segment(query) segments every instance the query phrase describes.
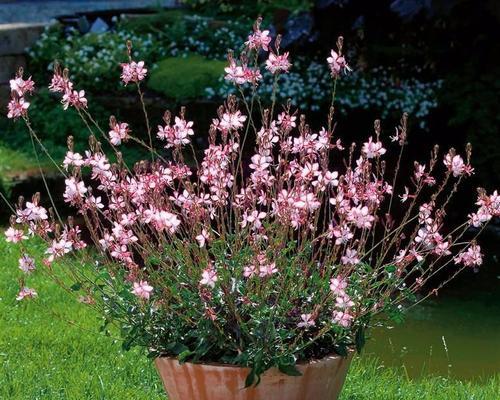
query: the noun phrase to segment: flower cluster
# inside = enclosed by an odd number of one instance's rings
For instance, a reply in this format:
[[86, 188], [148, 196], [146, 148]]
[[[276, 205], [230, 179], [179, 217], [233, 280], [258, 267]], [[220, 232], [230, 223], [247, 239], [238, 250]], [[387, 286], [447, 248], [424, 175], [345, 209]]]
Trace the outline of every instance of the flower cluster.
[[[38, 194], [26, 203], [21, 198], [6, 235], [8, 241], [19, 244], [32, 234], [43, 239], [47, 246], [43, 264], [49, 267], [69, 253], [77, 260], [94, 257], [73, 267], [74, 276], [83, 273], [78, 288], [86, 302], [101, 308], [107, 318], [116, 318], [123, 326], [127, 342], [147, 346], [151, 352], [178, 355], [175, 349], [186, 349], [181, 357], [248, 365], [258, 374], [285, 359], [298, 360], [321, 354], [326, 349], [341, 350], [358, 343], [373, 316], [383, 312], [394, 313], [405, 300], [430, 285], [437, 273], [451, 263], [458, 270], [481, 265], [483, 257], [477, 241], [462, 239], [470, 226], [484, 226], [491, 218], [500, 216], [500, 196], [479, 190], [478, 210], [454, 230], [447, 227], [447, 209], [461, 182], [472, 173], [470, 145], [462, 156], [453, 149], [442, 155], [436, 147], [427, 163], [414, 162], [414, 173], [407, 177], [397, 177], [408, 137], [406, 113], [390, 139], [383, 136], [379, 120], [360, 146], [344, 146], [334, 130], [333, 112], [327, 116], [324, 127], [315, 130], [291, 103], [279, 107], [274, 96], [265, 100], [253, 92], [247, 97], [241, 85], [257, 88], [261, 69], [271, 69], [277, 86], [282, 73], [289, 71], [288, 54], [279, 55], [279, 37], [273, 43], [258, 21], [239, 59], [230, 54], [226, 77], [241, 96], [229, 95], [213, 119], [207, 136], [208, 145], [199, 161], [191, 142], [195, 125], [187, 119], [184, 107], [175, 117], [167, 110], [154, 140], [165, 145], [156, 150], [111, 116], [109, 138], [116, 157], [108, 156], [95, 136], [89, 136], [89, 148], [83, 153], [76, 152], [70, 138], [62, 172], [65, 176], [64, 201], [75, 208], [92, 243], [82, 241], [82, 231], [71, 218], [65, 224], [41, 205]], [[129, 168], [116, 148], [123, 140], [131, 140], [151, 151], [151, 158]], [[66, 74], [56, 70], [50, 88], [65, 95], [74, 93]], [[340, 39], [329, 63], [333, 71], [347, 70]], [[145, 65], [129, 61], [125, 82], [138, 82]], [[24, 251], [18, 264], [23, 273], [36, 273], [35, 262]], [[18, 299], [35, 297], [37, 293], [23, 284]], [[64, 104], [83, 108], [81, 99], [63, 99]], [[90, 127], [93, 121], [87, 110], [80, 115]], [[257, 52], [270, 52], [261, 64]], [[91, 243], [95, 251], [83, 251]]]
[[351, 70], [346, 61], [344, 56], [342, 55], [343, 39], [342, 37], [339, 37], [337, 45], [339, 51], [331, 50], [331, 56], [327, 58], [328, 65], [329, 65], [332, 77], [337, 77], [343, 72], [351, 71]]
[[136, 83], [141, 81], [145, 79], [148, 70], [144, 66], [144, 61], [134, 62], [136, 61], [130, 61], [129, 63], [125, 63], [121, 64], [122, 70], [121, 78], [125, 85], [131, 82], [135, 82]]
[[8, 112], [7, 117], [11, 119], [17, 119], [26, 115], [30, 104], [25, 98], [25, 96], [32, 93], [34, 89], [34, 83], [30, 77], [24, 81], [23, 76], [23, 72], [21, 68], [18, 73], [14, 79], [10, 80], [11, 99], [8, 105]]
[[84, 90], [75, 90], [73, 86], [73, 82], [68, 78], [68, 70], [61, 71], [59, 65], [56, 64], [54, 70], [55, 72], [52, 78], [51, 84], [49, 86], [50, 91], [55, 93], [59, 93], [63, 94], [61, 102], [63, 105], [64, 110], [71, 106], [77, 109], [87, 108], [87, 101]]

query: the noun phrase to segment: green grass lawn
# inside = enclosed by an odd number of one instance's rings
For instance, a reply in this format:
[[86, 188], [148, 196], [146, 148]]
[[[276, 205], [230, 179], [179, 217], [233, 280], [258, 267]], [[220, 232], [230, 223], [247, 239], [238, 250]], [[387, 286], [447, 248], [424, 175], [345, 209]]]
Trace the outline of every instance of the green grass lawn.
[[[0, 266], [0, 400], [71, 399], [77, 400], [86, 399], [132, 399], [165, 399], [161, 383], [151, 362], [139, 351], [122, 352], [118, 341], [98, 333], [99, 319], [90, 309], [69, 298], [65, 292], [36, 274], [28, 279], [27, 285], [37, 289], [40, 298], [36, 301], [16, 302], [15, 298], [18, 291], [18, 279], [23, 275], [17, 268], [18, 250], [15, 246], [7, 246], [2, 232], [0, 240], [0, 252], [2, 256]], [[495, 400], [500, 398], [500, 377], [480, 383], [473, 384], [436, 377], [413, 381], [406, 379], [402, 370], [379, 367], [374, 359], [360, 358], [354, 361], [344, 389], [342, 400], [463, 400]], [[42, 250], [39, 245], [30, 245], [34, 253], [40, 254]]]
[[[13, 181], [26, 174], [39, 174], [39, 168], [35, 159], [26, 154], [9, 148], [3, 145], [0, 145], [0, 190], [9, 188]], [[44, 171], [49, 172], [56, 169], [46, 161], [41, 164]], [[2, 202], [0, 205], [1, 208], [6, 207]]]

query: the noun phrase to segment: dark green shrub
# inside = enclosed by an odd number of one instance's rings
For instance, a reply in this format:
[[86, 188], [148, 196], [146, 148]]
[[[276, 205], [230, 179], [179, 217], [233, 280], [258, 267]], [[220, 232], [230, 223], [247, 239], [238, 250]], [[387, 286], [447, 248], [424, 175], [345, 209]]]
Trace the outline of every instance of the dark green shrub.
[[217, 85], [226, 65], [226, 61], [210, 60], [195, 54], [182, 58], [168, 58], [159, 62], [157, 66], [152, 72], [148, 83], [148, 87], [153, 90], [176, 100], [180, 100], [191, 99], [203, 96], [207, 87], [213, 87]]

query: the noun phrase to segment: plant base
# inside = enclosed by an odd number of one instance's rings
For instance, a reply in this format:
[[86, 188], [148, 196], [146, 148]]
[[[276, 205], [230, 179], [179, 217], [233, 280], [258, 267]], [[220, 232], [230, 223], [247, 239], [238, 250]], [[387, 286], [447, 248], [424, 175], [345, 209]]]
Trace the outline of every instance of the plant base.
[[219, 364], [200, 364], [188, 363], [180, 364], [176, 359], [167, 357], [160, 357], [155, 360], [155, 364], [164, 384], [169, 400], [333, 400], [337, 400], [340, 393], [352, 358], [353, 352], [348, 357], [330, 356], [323, 359], [296, 365], [302, 376], [289, 376], [282, 373], [275, 367], [267, 371], [262, 375], [259, 385], [244, 389], [245, 380], [249, 372], [249, 368]]

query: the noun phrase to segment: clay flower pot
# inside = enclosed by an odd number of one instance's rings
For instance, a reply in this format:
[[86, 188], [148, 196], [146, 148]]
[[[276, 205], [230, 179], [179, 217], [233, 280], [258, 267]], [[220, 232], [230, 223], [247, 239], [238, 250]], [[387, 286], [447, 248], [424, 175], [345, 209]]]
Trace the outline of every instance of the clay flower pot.
[[163, 381], [169, 400], [333, 400], [337, 399], [342, 388], [352, 357], [352, 351], [347, 358], [336, 355], [297, 365], [302, 376], [289, 376], [282, 373], [275, 367], [263, 373], [260, 384], [245, 389], [245, 380], [249, 372], [249, 368], [219, 364], [200, 364], [188, 363], [180, 364], [176, 359], [167, 357], [160, 357], [155, 360], [156, 367]]

